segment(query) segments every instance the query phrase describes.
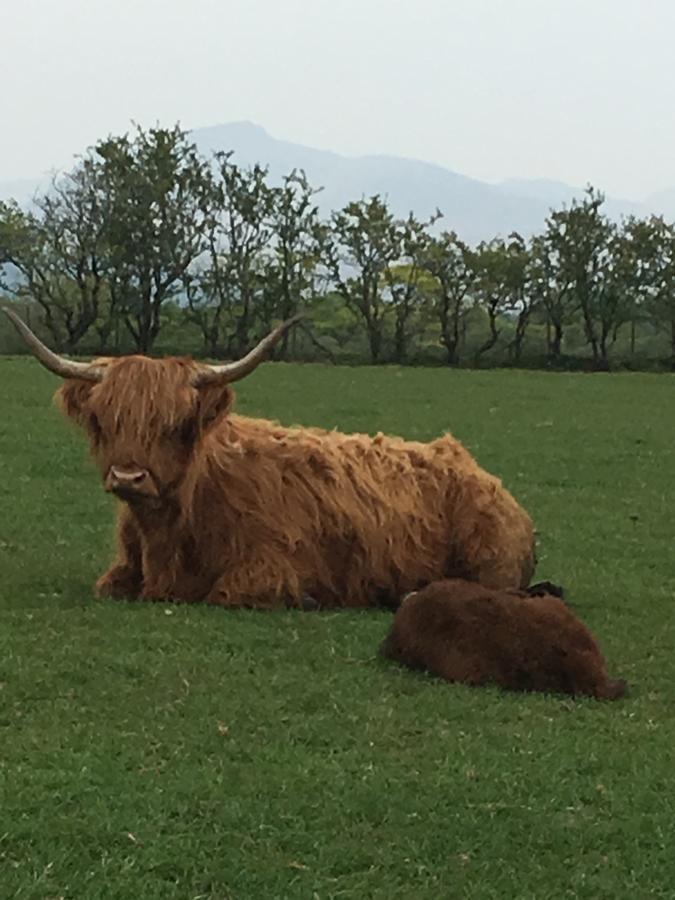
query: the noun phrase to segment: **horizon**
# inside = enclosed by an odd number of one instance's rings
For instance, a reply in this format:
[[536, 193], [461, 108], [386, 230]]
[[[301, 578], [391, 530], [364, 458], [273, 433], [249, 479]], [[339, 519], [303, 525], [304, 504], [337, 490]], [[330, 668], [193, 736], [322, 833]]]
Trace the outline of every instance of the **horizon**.
[[[386, 151], [375, 151], [364, 153], [344, 153], [331, 148], [302, 143], [276, 134], [262, 124], [251, 120], [241, 119], [237, 120], [187, 127], [182, 123], [150, 123], [149, 127], [158, 124], [165, 128], [178, 124], [188, 135], [222, 128], [249, 127], [263, 133], [273, 141], [297, 146], [304, 149], [333, 154], [338, 157], [351, 160], [372, 159], [392, 159], [432, 166], [473, 181], [497, 188], [505, 187], [511, 184], [522, 186], [544, 185], [569, 189], [582, 193], [591, 182], [580, 184], [574, 184], [545, 176], [526, 178], [510, 176], [497, 180], [483, 179], [448, 167], [433, 160], [410, 156], [403, 156]], [[69, 162], [49, 165], [41, 171], [34, 174], [5, 178], [0, 171], [0, 188], [12, 184], [20, 185], [24, 183], [30, 185], [39, 180], [69, 171], [78, 157], [84, 154], [99, 140], [113, 132], [109, 132], [93, 141], [88, 145], [73, 153]], [[601, 183], [592, 185], [612, 200], [630, 203], [647, 203], [655, 196], [675, 191], [675, 187], [665, 186], [642, 197], [610, 194]], [[136, 123], [130, 122], [126, 129], [121, 129], [119, 133], [132, 133]], [[266, 164], [267, 160], [259, 159], [260, 164]]]

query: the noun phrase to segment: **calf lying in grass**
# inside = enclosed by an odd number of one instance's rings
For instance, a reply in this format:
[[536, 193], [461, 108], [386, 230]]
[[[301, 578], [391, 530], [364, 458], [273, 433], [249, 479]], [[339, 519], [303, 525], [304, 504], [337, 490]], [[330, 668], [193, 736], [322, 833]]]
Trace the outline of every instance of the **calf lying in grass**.
[[492, 683], [506, 689], [584, 695], [610, 700], [621, 698], [627, 691], [626, 681], [608, 678], [604, 657], [592, 634], [562, 600], [547, 593], [533, 595], [525, 591], [497, 591], [458, 578], [436, 582], [407, 596], [396, 613], [393, 624], [381, 648], [381, 654], [413, 669], [421, 669], [448, 680], [477, 685]]

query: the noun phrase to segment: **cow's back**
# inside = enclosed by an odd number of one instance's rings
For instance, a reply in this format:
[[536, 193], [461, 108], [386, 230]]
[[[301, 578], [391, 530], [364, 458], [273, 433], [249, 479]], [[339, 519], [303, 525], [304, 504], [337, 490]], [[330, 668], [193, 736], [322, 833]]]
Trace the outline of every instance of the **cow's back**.
[[[267, 420], [230, 416], [219, 430], [209, 436], [202, 449], [201, 488], [197, 485], [194, 497], [207, 497], [213, 508], [198, 515], [201, 520], [210, 517], [211, 557], [237, 554], [256, 540], [278, 555], [279, 566], [298, 573], [304, 589], [322, 603], [362, 606], [374, 603], [396, 604], [402, 594], [447, 575], [471, 576], [483, 565], [488, 581], [515, 587], [530, 578], [527, 561], [532, 553], [532, 527], [528, 516], [496, 479], [484, 472], [462, 445], [449, 434], [428, 444], [382, 435], [347, 434], [319, 429], [288, 428]], [[222, 533], [212, 523], [220, 510]]]

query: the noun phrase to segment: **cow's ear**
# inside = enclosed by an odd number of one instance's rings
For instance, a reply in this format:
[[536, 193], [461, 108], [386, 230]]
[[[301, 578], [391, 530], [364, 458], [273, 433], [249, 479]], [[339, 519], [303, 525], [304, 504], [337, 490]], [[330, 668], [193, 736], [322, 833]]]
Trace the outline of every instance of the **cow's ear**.
[[203, 433], [210, 429], [228, 414], [233, 405], [234, 395], [230, 387], [216, 384], [203, 386], [198, 389], [198, 428]]
[[85, 408], [93, 386], [90, 382], [78, 379], [68, 379], [56, 393], [55, 397], [56, 401], [66, 415], [81, 425], [88, 425], [89, 413]]

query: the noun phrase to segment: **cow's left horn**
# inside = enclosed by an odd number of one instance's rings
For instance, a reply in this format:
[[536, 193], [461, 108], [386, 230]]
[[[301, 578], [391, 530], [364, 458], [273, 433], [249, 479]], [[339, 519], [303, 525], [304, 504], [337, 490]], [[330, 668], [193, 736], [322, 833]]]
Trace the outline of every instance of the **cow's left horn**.
[[0, 307], [13, 324], [36, 359], [47, 369], [63, 378], [77, 378], [100, 383], [105, 371], [100, 367], [89, 364], [63, 358], [52, 351], [39, 339], [14, 311], [5, 307]]
[[249, 374], [265, 359], [267, 355], [283, 336], [298, 322], [304, 318], [304, 314], [298, 314], [282, 323], [258, 343], [250, 352], [240, 359], [230, 363], [218, 365], [203, 365], [194, 377], [192, 382], [193, 386], [198, 387], [208, 384], [217, 383], [223, 384], [237, 381]]

